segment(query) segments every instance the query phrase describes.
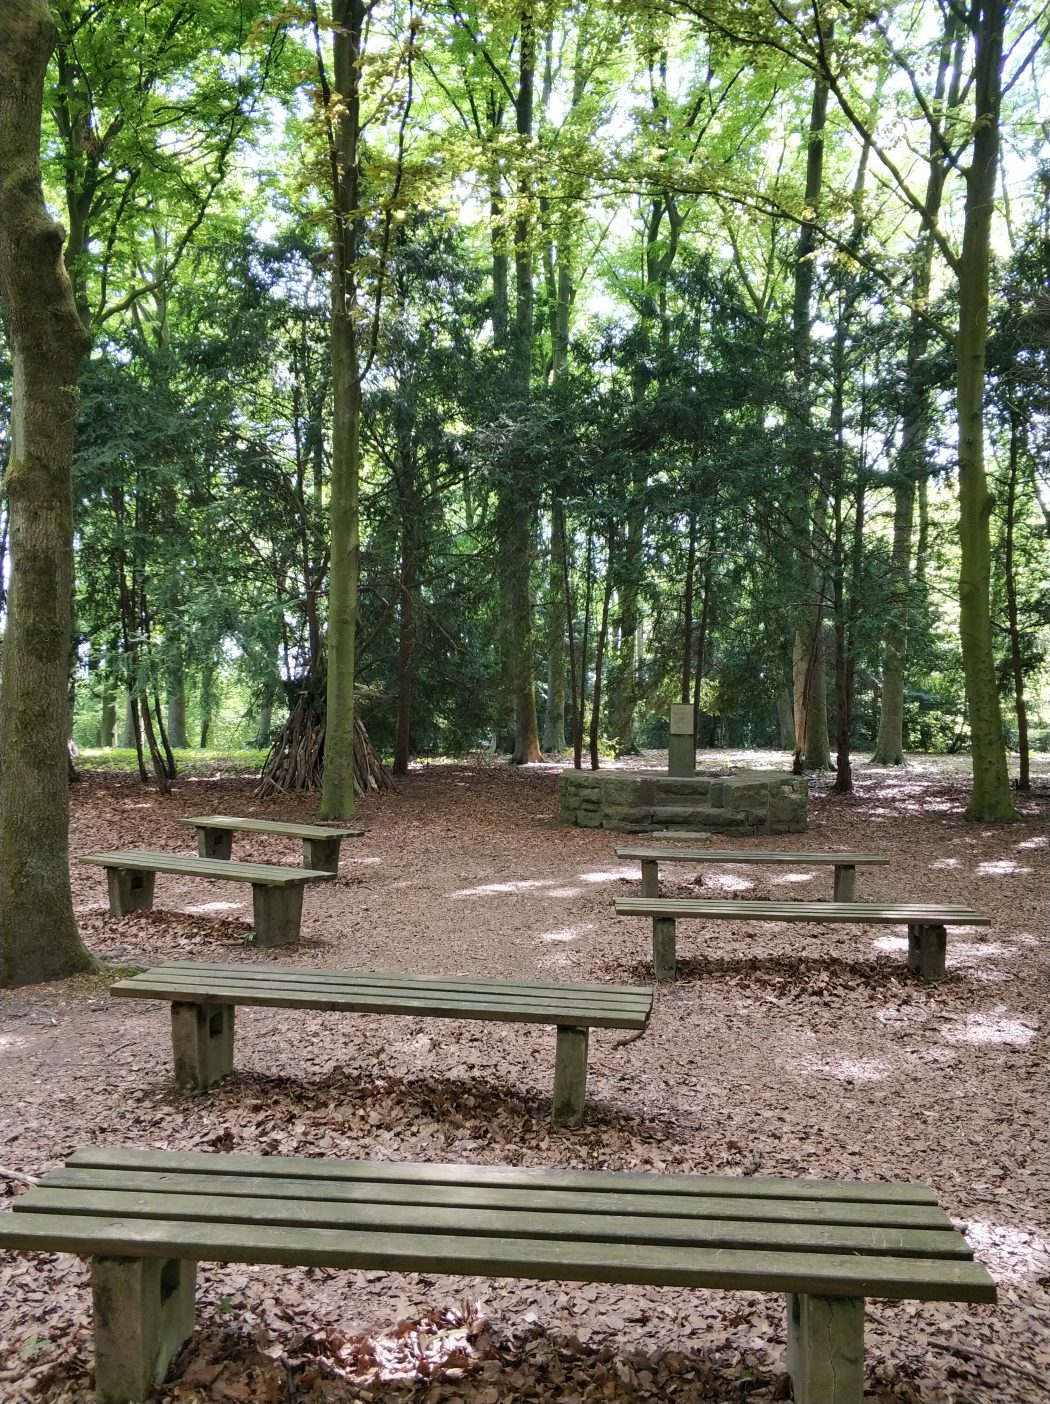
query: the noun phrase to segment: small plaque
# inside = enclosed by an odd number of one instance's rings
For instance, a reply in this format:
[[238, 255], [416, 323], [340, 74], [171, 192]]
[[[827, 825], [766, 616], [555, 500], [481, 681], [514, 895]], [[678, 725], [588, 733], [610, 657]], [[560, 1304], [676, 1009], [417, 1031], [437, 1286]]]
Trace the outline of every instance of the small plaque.
[[694, 727], [694, 713], [692, 704], [672, 704], [670, 708], [670, 735], [692, 735]]

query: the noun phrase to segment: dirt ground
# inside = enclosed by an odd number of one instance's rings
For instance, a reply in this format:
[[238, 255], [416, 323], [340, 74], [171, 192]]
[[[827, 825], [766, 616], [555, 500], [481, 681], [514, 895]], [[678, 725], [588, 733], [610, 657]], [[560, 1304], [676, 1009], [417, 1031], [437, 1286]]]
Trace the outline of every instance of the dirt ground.
[[[554, 1036], [551, 1028], [249, 1009], [237, 1011], [236, 1075], [203, 1096], [176, 1093], [171, 1079], [168, 1006], [107, 997], [108, 976], [9, 992], [0, 1000], [4, 1122], [0, 1182], [9, 1197], [82, 1144], [406, 1160], [900, 1180], [929, 1183], [999, 1284], [998, 1305], [869, 1302], [866, 1320], [867, 1400], [906, 1404], [1043, 1404], [1050, 1365], [1047, 1113], [1042, 1021], [1046, 1003], [1046, 795], [1025, 801], [1023, 822], [999, 827], [963, 823], [964, 782], [951, 765], [917, 763], [901, 774], [859, 766], [856, 796], [836, 799], [813, 782], [809, 832], [776, 840], [776, 847], [883, 851], [892, 863], [859, 872], [857, 898], [969, 902], [993, 917], [991, 928], [949, 933], [947, 982], [923, 987], [906, 972], [904, 929], [683, 923], [679, 980], [658, 990], [650, 1029], [634, 1043], [611, 1031], [592, 1032], [586, 1125], [576, 1132], [548, 1127]], [[775, 1294], [702, 1292], [204, 1264], [198, 1280], [198, 1330], [154, 1398], [167, 1404], [420, 1400], [430, 1404], [663, 1400], [681, 1404], [786, 1398], [784, 1301]], [[72, 865], [81, 933], [99, 960], [118, 968], [177, 958], [504, 977], [649, 983], [650, 923], [614, 916], [612, 898], [639, 892], [637, 865], [615, 859], [616, 834], [563, 827], [556, 820], [556, 768], [480, 764], [424, 767], [362, 808], [366, 837], [344, 843], [339, 879], [306, 890], [302, 943], [295, 952], [252, 950], [250, 888], [159, 876], [154, 912], [109, 917], [102, 869]], [[67, 1256], [0, 1254], [0, 1398], [7, 1404], [65, 1404], [92, 1398], [88, 1266]], [[136, 845], [192, 853], [194, 835], [176, 817], [217, 812], [311, 819], [311, 799], [259, 807], [245, 778], [182, 780], [168, 800], [118, 777], [75, 786], [72, 853]], [[831, 872], [792, 866], [707, 869], [703, 895], [828, 897]], [[283, 840], [238, 835], [235, 858], [298, 863], [296, 847]], [[698, 895], [691, 868], [661, 871], [665, 894]]]

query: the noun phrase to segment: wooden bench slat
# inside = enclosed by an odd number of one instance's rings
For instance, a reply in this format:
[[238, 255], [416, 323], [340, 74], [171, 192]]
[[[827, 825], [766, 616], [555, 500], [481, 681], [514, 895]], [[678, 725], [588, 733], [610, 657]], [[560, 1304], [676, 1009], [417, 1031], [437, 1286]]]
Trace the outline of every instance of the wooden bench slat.
[[177, 823], [200, 828], [231, 830], [239, 832], [280, 835], [296, 838], [325, 840], [337, 838], [364, 837], [364, 828], [331, 828], [319, 825], [302, 824], [218, 815], [202, 816], [176, 818]]
[[277, 988], [285, 984], [306, 990], [342, 992], [361, 989], [377, 994], [390, 990], [420, 994], [442, 993], [475, 995], [489, 993], [502, 997], [539, 998], [554, 1002], [574, 999], [599, 1006], [606, 1005], [633, 1007], [651, 998], [650, 988], [638, 986], [595, 986], [502, 981], [440, 976], [426, 977], [362, 971], [318, 971], [288, 967], [261, 967], [247, 964], [196, 966], [192, 963], [158, 965], [124, 981], [124, 985], [147, 979], [154, 984], [169, 980], [175, 985], [190, 979], [197, 983], [235, 979], [241, 985], [257, 985], [262, 988]]
[[945, 1231], [730, 1219], [579, 1213], [570, 1217], [537, 1211], [412, 1205], [183, 1194], [175, 1192], [65, 1189], [42, 1186], [28, 1190], [18, 1201], [18, 1212], [215, 1223], [232, 1232], [234, 1225], [319, 1228], [371, 1232], [452, 1234], [508, 1240], [560, 1239], [573, 1242], [698, 1245], [709, 1248], [901, 1255], [908, 1257], [973, 1259], [965, 1238], [951, 1229]]
[[69, 1166], [49, 1171], [39, 1183], [45, 1188], [171, 1192], [185, 1195], [236, 1196], [401, 1205], [531, 1211], [567, 1215], [586, 1213], [705, 1219], [709, 1218], [905, 1229], [948, 1230], [952, 1222], [938, 1205], [865, 1203], [854, 1201], [643, 1192], [592, 1192], [516, 1186], [454, 1185], [350, 1179], [320, 1181], [244, 1174], [214, 1174], [80, 1168]]
[[628, 859], [657, 859], [661, 861], [681, 861], [695, 863], [742, 864], [746, 863], [797, 864], [856, 866], [863, 865], [885, 865], [891, 861], [888, 857], [871, 853], [800, 852], [773, 852], [745, 850], [679, 849], [660, 847], [622, 847], [616, 849], [616, 857]]
[[926, 904], [885, 904], [860, 902], [844, 903], [797, 901], [768, 902], [764, 901], [651, 898], [616, 898], [615, 905], [616, 914], [655, 917], [683, 917], [738, 918], [742, 920], [795, 921], [822, 923], [967, 925], [986, 926], [992, 923], [988, 916], [963, 906]]
[[500, 999], [493, 995], [470, 996], [439, 992], [431, 994], [370, 994], [364, 991], [340, 993], [330, 988], [318, 994], [312, 987], [301, 991], [290, 984], [266, 990], [252, 984], [230, 981], [182, 982], [152, 982], [138, 978], [116, 983], [109, 992], [115, 996], [158, 999], [183, 1003], [222, 1004], [384, 1014], [416, 1014], [421, 1017], [478, 1019], [493, 1022], [537, 1023], [631, 1029], [644, 1028], [649, 1016], [649, 1006], [597, 1005], [550, 1000]]
[[112, 868], [148, 871], [249, 882], [256, 885], [286, 886], [331, 879], [335, 874], [324, 871], [265, 864], [236, 863], [226, 860], [209, 859], [144, 850], [125, 850], [79, 855], [78, 862]]
[[519, 1187], [531, 1190], [579, 1190], [587, 1193], [636, 1191], [659, 1194], [700, 1194], [873, 1203], [937, 1205], [936, 1195], [928, 1186], [908, 1183], [749, 1176], [720, 1176], [586, 1170], [559, 1170], [412, 1162], [338, 1161], [311, 1158], [227, 1153], [83, 1147], [70, 1155], [65, 1164], [79, 1167], [257, 1175], [318, 1180], [361, 1180], [429, 1185]]
[[172, 961], [152, 968], [151, 973], [187, 970], [197, 972], [237, 970], [245, 975], [265, 976], [291, 971], [298, 977], [337, 981], [348, 977], [365, 982], [385, 983], [392, 980], [404, 985], [419, 984], [427, 988], [439, 982], [446, 982], [451, 985], [491, 983], [501, 989], [562, 992], [568, 988], [601, 995], [621, 995], [638, 996], [643, 987], [608, 983], [582, 983], [574, 980], [571, 985], [538, 981], [514, 981], [510, 980], [474, 981], [458, 976], [422, 976], [379, 971], [345, 971], [255, 963], [234, 965], [220, 962]]
[[530, 1279], [794, 1292], [814, 1295], [993, 1302], [996, 1286], [984, 1267], [971, 1261], [803, 1252], [780, 1252], [559, 1240], [510, 1240], [459, 1235], [354, 1232], [308, 1227], [264, 1227], [156, 1219], [128, 1219], [55, 1214], [11, 1212], [0, 1217], [0, 1247], [111, 1256], [133, 1255], [215, 1262], [260, 1263], [448, 1274], [525, 1277]]

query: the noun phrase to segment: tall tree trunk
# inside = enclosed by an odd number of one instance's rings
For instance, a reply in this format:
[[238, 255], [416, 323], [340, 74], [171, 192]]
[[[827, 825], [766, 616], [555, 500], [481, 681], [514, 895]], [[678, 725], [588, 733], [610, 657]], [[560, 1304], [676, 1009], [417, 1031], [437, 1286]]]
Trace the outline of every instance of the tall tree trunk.
[[73, 562], [72, 459], [78, 371], [90, 345], [62, 259], [63, 231], [53, 222], [44, 201], [39, 158], [44, 77], [57, 34], [44, 0], [0, 0], [0, 293], [6, 313], [13, 372], [11, 446], [5, 481], [10, 519], [10, 585], [0, 709], [0, 983], [9, 986], [60, 978], [95, 966], [78, 935], [72, 908], [68, 847], [68, 680]]
[[959, 319], [957, 341], [957, 403], [959, 434], [960, 571], [959, 584], [961, 642], [971, 737], [973, 783], [966, 818], [983, 821], [1017, 819], [1011, 795], [993, 649], [990, 604], [990, 518], [994, 503], [986, 476], [983, 419], [989, 288], [990, 241], [998, 168], [1003, 45], [1007, 0], [979, 0], [973, 10], [975, 49], [975, 122], [971, 163], [967, 171], [963, 244], [959, 267]]
[[[589, 733], [589, 745], [590, 765], [592, 770], [599, 770], [600, 763], [599, 748], [601, 717], [601, 706], [604, 658], [609, 624], [609, 611], [611, 592], [611, 577], [607, 568], [605, 574], [601, 614], [595, 652], [594, 681], [591, 703], [591, 713]], [[607, 540], [611, 542], [613, 534], [611, 530], [607, 533]]]
[[[533, 651], [531, 567], [535, 553], [538, 502], [525, 474], [517, 502], [503, 514], [507, 530], [506, 550], [515, 681], [515, 743], [512, 760], [516, 765], [543, 760], [539, 743]], [[530, 397], [534, 327], [534, 277], [531, 229], [528, 214], [532, 183], [523, 159], [523, 172], [518, 186], [519, 213], [515, 223], [515, 320], [513, 353], [515, 389], [523, 410]], [[536, 49], [533, 6], [529, 0], [521, 9], [519, 86], [516, 103], [516, 131], [524, 143], [532, 140], [533, 128]]]
[[[794, 689], [795, 769], [822, 769], [830, 766], [825, 678], [823, 572], [819, 564], [825, 511], [819, 486], [804, 491], [815, 493], [815, 508], [805, 507], [807, 521], [802, 532], [802, 576], [807, 597], [799, 608], [793, 657]], [[816, 214], [820, 200], [829, 84], [819, 76], [814, 82], [809, 128], [805, 204], [815, 217], [801, 222], [795, 257], [793, 300], [794, 375], [798, 405], [799, 461], [801, 483], [818, 479], [810, 437], [812, 374], [812, 309], [815, 274]]]
[[[897, 455], [890, 581], [890, 609], [886, 623], [879, 733], [871, 763], [888, 766], [904, 766], [904, 696], [911, 589], [911, 548], [917, 482], [928, 476], [927, 453], [930, 412], [930, 391], [920, 369], [929, 347], [930, 333], [925, 319], [915, 311], [910, 315], [903, 390], [904, 400], [900, 449]], [[958, 13], [948, 10], [934, 91], [936, 104], [957, 107], [961, 96], [961, 66], [964, 49], [964, 27]], [[923, 208], [926, 224], [938, 220], [948, 163], [938, 133], [931, 130], [928, 153], [929, 171]], [[911, 282], [911, 302], [914, 309], [925, 308], [929, 298], [935, 244], [925, 224], [915, 246]]]
[[1005, 544], [1003, 565], [1004, 569], [1011, 671], [1014, 687], [1014, 701], [1018, 732], [1019, 771], [1017, 788], [1024, 793], [1030, 791], [1030, 764], [1027, 711], [1024, 689], [1023, 639], [1020, 624], [1015, 573], [1015, 534], [1019, 472], [1021, 428], [1015, 413], [1011, 415], [1007, 493], [1005, 508]]
[[167, 670], [166, 687], [167, 719], [167, 735], [171, 746], [178, 749], [186, 749], [188, 745], [186, 712], [187, 708], [186, 695], [185, 674], [181, 658], [171, 662]]
[[357, 327], [358, 301], [357, 272], [359, 199], [360, 79], [363, 28], [367, 7], [363, 0], [332, 0], [334, 75], [333, 103], [329, 106], [332, 141], [334, 232], [331, 308], [333, 408], [330, 519], [331, 544], [327, 636], [327, 688], [324, 774], [320, 813], [328, 819], [348, 819], [356, 814], [354, 783], [354, 685], [360, 532], [359, 517], [361, 380]]
[[549, 636], [548, 695], [544, 749], [556, 754], [565, 748], [566, 674], [566, 613], [564, 593], [565, 563], [565, 521], [564, 506], [556, 493], [551, 504], [551, 550], [548, 589]]

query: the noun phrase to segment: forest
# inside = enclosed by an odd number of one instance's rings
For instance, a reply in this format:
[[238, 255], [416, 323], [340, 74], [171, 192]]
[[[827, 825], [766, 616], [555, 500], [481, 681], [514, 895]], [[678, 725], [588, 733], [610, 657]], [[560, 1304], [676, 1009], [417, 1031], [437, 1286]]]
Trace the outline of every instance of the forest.
[[[1005, 750], [1017, 752], [1024, 789], [1030, 751], [1048, 746], [1047, 590], [1050, 208], [1044, 6], [905, 2], [879, 7], [686, 0], [466, 4], [336, 1], [335, 5], [54, 0], [55, 43], [43, 97], [41, 164], [48, 209], [67, 233], [63, 259], [90, 348], [79, 363], [73, 471], [72, 734], [79, 747], [135, 746], [142, 775], [168, 784], [179, 747], [270, 745], [276, 783], [321, 783], [316, 733], [329, 703], [327, 811], [346, 816], [355, 705], [375, 749], [403, 774], [411, 759], [487, 747], [523, 763], [567, 752], [585, 766], [665, 741], [668, 703], [692, 701], [699, 745], [778, 746], [850, 789], [850, 746], [894, 766], [910, 751], [973, 751], [975, 817], [1010, 815]], [[9, 422], [13, 362], [0, 360], [0, 422]], [[7, 555], [12, 506], [5, 500], [0, 542]]]

